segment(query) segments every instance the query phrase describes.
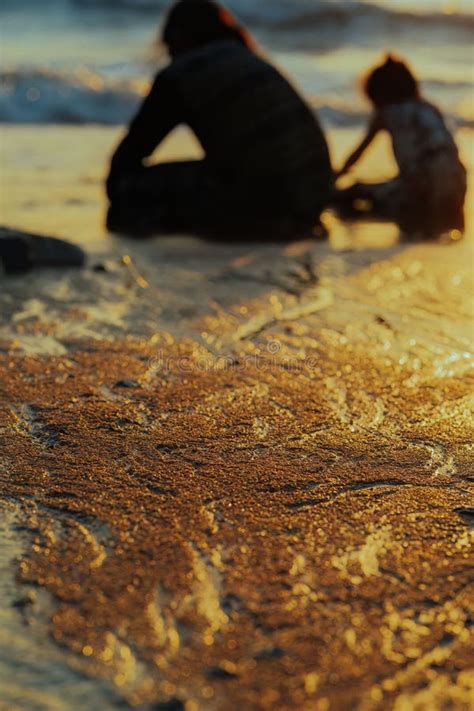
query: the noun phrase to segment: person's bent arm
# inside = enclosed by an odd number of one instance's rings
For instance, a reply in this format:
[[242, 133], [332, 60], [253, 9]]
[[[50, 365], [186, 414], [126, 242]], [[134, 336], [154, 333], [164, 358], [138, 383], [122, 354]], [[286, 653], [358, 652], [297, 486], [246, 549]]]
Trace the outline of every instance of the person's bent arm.
[[143, 102], [137, 114], [131, 123], [127, 134], [114, 152], [107, 181], [107, 191], [109, 198], [115, 182], [120, 176], [141, 166], [144, 158], [150, 156], [156, 148], [168, 134], [174, 128], [180, 123], [182, 117], [180, 112], [176, 95], [165, 72], [161, 72], [156, 78], [148, 95]]
[[357, 163], [363, 154], [370, 145], [379, 131], [381, 130], [382, 126], [379, 118], [376, 115], [370, 124], [366, 135], [359, 145], [347, 159], [341, 169], [336, 175], [336, 179], [347, 173], [350, 169], [353, 166]]

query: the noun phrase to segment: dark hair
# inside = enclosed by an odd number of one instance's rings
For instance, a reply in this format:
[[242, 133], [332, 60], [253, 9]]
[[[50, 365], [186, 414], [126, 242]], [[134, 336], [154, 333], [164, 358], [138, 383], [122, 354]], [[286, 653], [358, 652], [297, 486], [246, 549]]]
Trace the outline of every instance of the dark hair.
[[163, 32], [163, 42], [172, 50], [176, 45], [187, 50], [200, 47], [215, 41], [230, 40], [236, 41], [250, 49], [254, 49], [254, 43], [249, 33], [242, 27], [228, 10], [212, 0], [179, 0], [171, 9], [166, 20]]
[[368, 97], [376, 106], [380, 106], [418, 99], [420, 95], [418, 82], [407, 64], [401, 60], [389, 54], [384, 63], [369, 72], [363, 84], [364, 91]]

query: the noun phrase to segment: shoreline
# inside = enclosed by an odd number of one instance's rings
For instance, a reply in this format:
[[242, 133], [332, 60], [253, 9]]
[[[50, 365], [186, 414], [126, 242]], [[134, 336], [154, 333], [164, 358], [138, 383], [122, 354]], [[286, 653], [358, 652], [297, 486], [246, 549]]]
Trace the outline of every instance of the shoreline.
[[[77, 707], [77, 691], [58, 707], [54, 698], [55, 668], [69, 665], [84, 681], [89, 699], [100, 694], [105, 708], [213, 710], [232, 708], [326, 711], [456, 707], [468, 711], [472, 690], [468, 669], [473, 617], [469, 557], [474, 537], [470, 499], [473, 431], [469, 421], [472, 361], [472, 214], [465, 239], [447, 246], [437, 243], [400, 244], [391, 228], [363, 224], [347, 230], [334, 221], [329, 241], [271, 245], [210, 245], [187, 236], [143, 242], [107, 238], [101, 227], [100, 166], [91, 169], [91, 156], [117, 133], [92, 130], [87, 149], [77, 141], [81, 131], [41, 131], [43, 142], [35, 145], [35, 129], [9, 132], [19, 140], [11, 155], [22, 155], [7, 195], [12, 223], [24, 213], [26, 228], [72, 238], [90, 251], [90, 263], [81, 271], [33, 272], [25, 278], [0, 278], [0, 434], [2, 438], [0, 498], [9, 508], [24, 505], [21, 560], [14, 568], [18, 598], [33, 589], [50, 601], [46, 616], [32, 606], [30, 631], [36, 643], [49, 634], [41, 710]], [[48, 149], [75, 140], [76, 162]], [[356, 136], [337, 132], [330, 137], [341, 154]], [[175, 156], [189, 147], [180, 139], [166, 149]], [[32, 704], [16, 687], [12, 704]], [[0, 602], [12, 620], [10, 592]], [[23, 623], [15, 607], [12, 636]], [[370, 172], [381, 158], [376, 151], [365, 169]], [[9, 653], [8, 630], [0, 654]], [[463, 133], [466, 154], [473, 135]]]

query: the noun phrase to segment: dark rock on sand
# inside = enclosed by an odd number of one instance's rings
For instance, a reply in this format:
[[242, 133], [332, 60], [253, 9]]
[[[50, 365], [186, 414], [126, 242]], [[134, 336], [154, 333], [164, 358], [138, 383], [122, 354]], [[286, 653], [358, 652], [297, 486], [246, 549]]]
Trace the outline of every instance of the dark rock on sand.
[[22, 610], [32, 605], [36, 600], [36, 594], [33, 592], [31, 592], [26, 595], [17, 599], [12, 602], [12, 606], [17, 609]]
[[137, 381], [130, 379], [122, 379], [124, 380], [119, 380], [115, 385], [114, 387], [121, 388], [129, 388], [131, 389], [140, 387], [140, 385]]
[[179, 698], [173, 698], [168, 701], [155, 704], [152, 708], [152, 711], [185, 711], [185, 707], [183, 703]]
[[57, 238], [24, 232], [20, 230], [4, 227], [0, 227], [0, 262], [7, 274], [20, 273], [38, 267], [82, 267], [85, 261], [85, 253], [78, 246]]
[[109, 271], [106, 264], [104, 263], [99, 263], [92, 266], [92, 271], [99, 273], [105, 273]]
[[234, 679], [238, 676], [236, 672], [232, 669], [219, 665], [220, 666], [212, 667], [207, 670], [206, 674], [209, 678], [216, 679], [226, 680], [227, 679]]
[[467, 507], [465, 508], [457, 508], [455, 511], [466, 523], [472, 527], [474, 527], [474, 507]]
[[263, 650], [257, 653], [254, 658], [257, 660], [264, 660], [279, 659], [284, 656], [284, 650], [279, 647], [272, 647]]

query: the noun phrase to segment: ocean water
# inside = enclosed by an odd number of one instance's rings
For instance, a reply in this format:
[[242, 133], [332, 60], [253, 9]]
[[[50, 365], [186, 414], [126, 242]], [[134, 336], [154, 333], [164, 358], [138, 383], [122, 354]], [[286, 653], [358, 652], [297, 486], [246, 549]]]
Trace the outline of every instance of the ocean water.
[[[227, 4], [251, 30], [262, 47], [304, 90], [326, 124], [336, 126], [355, 126], [361, 123], [367, 108], [357, 89], [357, 78], [387, 49], [395, 50], [411, 61], [422, 81], [425, 94], [440, 105], [459, 126], [474, 127], [473, 78], [474, 13], [471, 0], [445, 2], [438, 0], [403, 1], [313, 0], [232, 0]], [[0, 121], [11, 123], [92, 123], [121, 125], [130, 119], [156, 70], [166, 60], [158, 42], [159, 28], [169, 3], [162, 0], [3, 0], [0, 9], [1, 40]]]

